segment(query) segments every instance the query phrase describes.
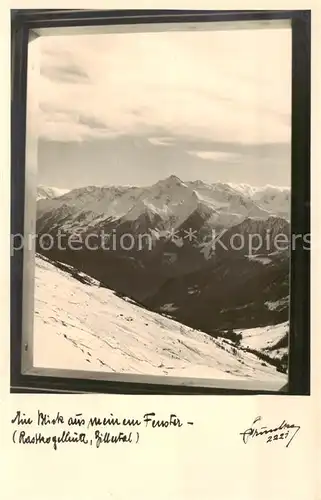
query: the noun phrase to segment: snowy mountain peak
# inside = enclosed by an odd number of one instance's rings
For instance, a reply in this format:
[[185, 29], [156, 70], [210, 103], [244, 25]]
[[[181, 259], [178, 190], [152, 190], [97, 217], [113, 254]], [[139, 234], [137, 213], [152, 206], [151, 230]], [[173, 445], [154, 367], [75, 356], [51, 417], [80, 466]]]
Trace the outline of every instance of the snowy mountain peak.
[[61, 196], [69, 192], [71, 190], [41, 185], [40, 184], [37, 188], [37, 201], [43, 199], [53, 199]]
[[171, 221], [175, 226], [179, 224], [188, 217], [191, 212], [195, 209], [199, 200], [197, 194], [192, 190], [177, 177], [173, 175], [158, 182], [149, 188], [145, 189], [136, 200], [132, 207], [125, 216], [125, 219], [132, 220], [140, 216], [143, 212], [151, 214], [158, 214], [161, 218], [163, 222]]
[[187, 187], [185, 183], [178, 177], [175, 175], [170, 175], [170, 176], [157, 182], [156, 185], [161, 186], [163, 186], [169, 189], [172, 188], [179, 187], [183, 187], [181, 186]]

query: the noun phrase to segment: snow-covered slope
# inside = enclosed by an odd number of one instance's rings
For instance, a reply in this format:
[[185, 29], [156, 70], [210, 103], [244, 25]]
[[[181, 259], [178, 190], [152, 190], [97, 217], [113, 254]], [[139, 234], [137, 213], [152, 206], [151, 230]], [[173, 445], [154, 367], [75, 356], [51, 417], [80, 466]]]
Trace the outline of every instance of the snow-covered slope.
[[284, 322], [278, 325], [273, 325], [262, 328], [256, 328], [244, 330], [237, 330], [237, 333], [242, 333], [242, 344], [254, 348], [262, 350], [269, 348], [277, 343], [288, 333], [289, 327], [289, 322]]
[[256, 328], [244, 330], [238, 330], [235, 332], [243, 334], [242, 335], [241, 345], [266, 354], [273, 358], [280, 358], [283, 356], [288, 354], [288, 345], [289, 321], [277, 325], [273, 325], [262, 328]]
[[37, 188], [37, 201], [45, 199], [51, 199], [59, 197], [65, 194], [71, 190], [40, 185]]
[[204, 333], [192, 329], [160, 314], [149, 311], [139, 306], [129, 299], [119, 297], [111, 290], [99, 287], [97, 282], [70, 267], [62, 269], [43, 257], [36, 256], [35, 318], [34, 363], [36, 367], [159, 375], [224, 379], [235, 379], [270, 380], [282, 384], [286, 382], [286, 376], [276, 371], [274, 367], [264, 364], [255, 354], [238, 351], [233, 347], [228, 346]]

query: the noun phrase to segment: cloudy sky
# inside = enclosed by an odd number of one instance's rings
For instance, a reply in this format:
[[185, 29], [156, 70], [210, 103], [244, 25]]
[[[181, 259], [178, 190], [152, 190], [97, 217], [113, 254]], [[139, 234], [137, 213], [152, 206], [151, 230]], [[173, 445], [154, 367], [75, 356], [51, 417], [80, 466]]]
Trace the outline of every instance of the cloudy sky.
[[37, 121], [39, 132], [39, 183], [68, 188], [86, 185], [128, 184], [147, 185], [174, 173], [184, 180], [191, 180], [243, 182], [255, 185], [269, 184], [290, 185], [291, 83], [291, 29], [261, 29], [255, 30], [115, 34], [40, 38], [35, 41], [40, 50], [40, 74], [33, 85], [39, 102]]

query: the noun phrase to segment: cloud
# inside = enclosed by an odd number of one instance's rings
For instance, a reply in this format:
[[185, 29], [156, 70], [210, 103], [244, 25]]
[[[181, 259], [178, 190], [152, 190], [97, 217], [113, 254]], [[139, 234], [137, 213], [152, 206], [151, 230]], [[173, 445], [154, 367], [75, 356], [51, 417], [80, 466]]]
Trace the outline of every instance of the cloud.
[[89, 83], [89, 78], [87, 73], [80, 68], [73, 66], [67, 67], [46, 67], [42, 69], [42, 74], [46, 77], [53, 81], [71, 83], [77, 84], [78, 83]]
[[89, 83], [90, 81], [89, 75], [82, 61], [77, 58], [71, 45], [71, 50], [61, 47], [57, 50], [54, 44], [46, 44], [41, 41], [40, 68], [40, 74], [51, 81], [59, 83]]
[[227, 152], [217, 151], [188, 151], [188, 154], [205, 160], [222, 161], [236, 162], [237, 161], [241, 158], [241, 155]]
[[158, 146], [172, 146], [173, 144], [173, 138], [165, 137], [152, 137], [154, 138], [149, 138], [148, 141], [152, 144]]
[[212, 141], [237, 142], [246, 144], [281, 143], [290, 142], [291, 76], [291, 31], [281, 30], [254, 30], [170, 33], [119, 34], [41, 38], [32, 43], [39, 43], [41, 71], [35, 91], [41, 104], [39, 123], [39, 129], [42, 137], [49, 140], [76, 140], [81, 141], [127, 135], [147, 135], [153, 145], [168, 145], [168, 141], [154, 133], [161, 129], [172, 138], [187, 137]]

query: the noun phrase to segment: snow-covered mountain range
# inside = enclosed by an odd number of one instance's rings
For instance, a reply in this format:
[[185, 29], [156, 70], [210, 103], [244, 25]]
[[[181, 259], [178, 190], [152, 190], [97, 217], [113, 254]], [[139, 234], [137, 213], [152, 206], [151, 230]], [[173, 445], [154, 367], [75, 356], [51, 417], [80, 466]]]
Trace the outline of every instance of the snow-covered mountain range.
[[[219, 182], [212, 184], [208, 184], [201, 181], [185, 182], [173, 175], [148, 187], [114, 186], [91, 186], [74, 189], [65, 193], [59, 193], [58, 197], [50, 196], [39, 196], [38, 208], [39, 228], [48, 230], [48, 217], [50, 221], [50, 228], [57, 227], [64, 231], [82, 230], [102, 228], [115, 220], [119, 223], [135, 221], [142, 217], [151, 222], [152, 229], [160, 231], [166, 228], [177, 228], [189, 217], [194, 213], [207, 214], [207, 224], [213, 227], [230, 227], [248, 218], [254, 218], [266, 219], [272, 215], [284, 218], [288, 220], [290, 211], [290, 190], [286, 188], [279, 188], [268, 186], [264, 188], [255, 188], [245, 185], [235, 185]], [[47, 188], [47, 192], [51, 193], [51, 188]]]
[[[273, 382], [280, 389], [286, 382], [286, 375], [277, 370], [276, 366], [263, 360], [259, 353], [260, 349], [270, 348], [271, 360], [274, 355], [274, 346], [282, 340], [286, 331], [286, 325], [262, 329], [258, 332], [243, 330], [244, 344], [237, 345], [226, 339], [213, 337], [177, 322], [163, 314], [159, 314], [143, 308], [127, 297], [121, 297], [111, 289], [99, 287], [99, 283], [71, 266], [52, 261], [38, 254], [36, 261], [35, 316], [34, 363], [36, 367], [172, 376], [176, 377], [224, 379], [234, 381], [237, 388], [237, 380], [257, 380]], [[253, 343], [251, 339], [255, 339], [255, 354], [247, 345]]]

